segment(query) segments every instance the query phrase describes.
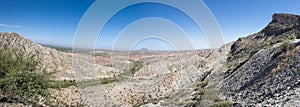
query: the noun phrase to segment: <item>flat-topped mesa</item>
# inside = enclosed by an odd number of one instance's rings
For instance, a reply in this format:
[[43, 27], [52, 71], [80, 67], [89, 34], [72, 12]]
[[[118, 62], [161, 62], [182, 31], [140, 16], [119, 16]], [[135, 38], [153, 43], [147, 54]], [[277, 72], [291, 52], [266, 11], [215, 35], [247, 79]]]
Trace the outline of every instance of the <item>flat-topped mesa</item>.
[[267, 35], [276, 35], [281, 33], [285, 31], [300, 25], [300, 16], [291, 14], [290, 14], [277, 13], [272, 16], [272, 20], [268, 25], [267, 27], [262, 30], [262, 32], [266, 34]]
[[300, 21], [300, 16], [291, 14], [284, 14], [280, 13], [278, 14], [274, 14], [272, 17], [272, 22], [275, 23], [283, 25], [299, 25]]

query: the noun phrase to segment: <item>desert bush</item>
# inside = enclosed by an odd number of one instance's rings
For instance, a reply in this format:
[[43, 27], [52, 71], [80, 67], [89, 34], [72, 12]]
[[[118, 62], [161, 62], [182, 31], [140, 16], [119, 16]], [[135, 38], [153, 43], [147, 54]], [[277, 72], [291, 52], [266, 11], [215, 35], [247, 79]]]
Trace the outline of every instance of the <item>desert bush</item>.
[[288, 51], [290, 47], [289, 46], [289, 41], [285, 40], [287, 41], [285, 41], [280, 45], [282, 50], [282, 51], [287, 52]]
[[132, 64], [131, 65], [129, 70], [122, 73], [118, 75], [118, 78], [121, 80], [123, 80], [129, 77], [133, 77], [136, 72], [140, 70], [143, 66], [143, 62], [142, 61], [138, 61], [130, 60]]
[[212, 107], [232, 107], [233, 103], [230, 101], [224, 101], [220, 102], [215, 102], [211, 105], [209, 106]]
[[104, 84], [106, 84], [114, 82], [118, 82], [119, 80], [119, 78], [115, 76], [114, 77], [106, 78], [101, 79], [101, 83]]
[[[136, 72], [142, 68], [143, 64], [143, 62], [141, 61], [136, 61], [130, 60], [132, 63], [132, 65], [131, 65], [129, 70], [124, 72], [117, 75], [115, 75], [112, 77], [98, 79], [94, 80], [82, 81], [77, 82], [78, 86], [83, 87], [81, 88], [92, 86], [104, 84], [108, 84], [110, 83], [122, 81], [126, 79], [128, 79], [128, 77], [133, 77]], [[70, 84], [73, 85], [77, 85], [75, 84]]]
[[296, 35], [294, 34], [289, 34], [287, 38], [285, 39], [288, 40], [295, 40], [296, 39]]
[[54, 89], [66, 88], [72, 86], [77, 86], [77, 84], [75, 80], [66, 80], [62, 81], [54, 80], [50, 80], [49, 86], [50, 84], [49, 88], [56, 88]]
[[133, 61], [133, 65], [130, 69], [130, 71], [132, 75], [132, 76], [139, 70], [140, 70], [141, 67], [142, 69], [143, 63], [142, 61]]
[[204, 95], [205, 94], [205, 90], [203, 89], [204, 90], [200, 90], [195, 93], [195, 95]]
[[204, 81], [202, 81], [197, 84], [197, 86], [203, 88], [208, 85], [208, 81], [206, 80]]
[[286, 52], [294, 49], [297, 45], [294, 43], [290, 43], [289, 41], [285, 41], [281, 44], [281, 48], [283, 52]]
[[0, 50], [0, 82], [1, 96], [2, 102], [18, 102], [26, 104], [34, 104], [40, 101], [40, 99], [49, 99], [49, 94], [48, 89], [50, 85], [49, 84], [49, 78], [45, 71], [42, 73], [37, 73], [36, 71], [36, 67], [38, 63], [39, 62], [35, 60], [33, 55], [30, 56], [25, 58], [19, 53], [18, 54], [16, 50], [8, 51]]
[[282, 42], [281, 47], [282, 51], [286, 52], [293, 49], [296, 45], [294, 44], [290, 44], [291, 39], [292, 40], [295, 40], [296, 39], [296, 35], [294, 34], [289, 34], [286, 39]]
[[214, 102], [220, 102], [225, 101], [219, 97], [218, 97], [214, 99]]
[[271, 48], [270, 42], [266, 42], [263, 47], [264, 49], [268, 49]]

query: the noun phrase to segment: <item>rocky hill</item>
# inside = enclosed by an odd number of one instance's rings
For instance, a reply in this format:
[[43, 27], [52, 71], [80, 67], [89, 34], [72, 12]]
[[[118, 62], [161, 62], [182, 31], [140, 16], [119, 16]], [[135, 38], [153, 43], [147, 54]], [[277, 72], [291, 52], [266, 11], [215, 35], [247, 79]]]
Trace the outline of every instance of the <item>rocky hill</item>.
[[[34, 43], [27, 39], [26, 39], [15, 33], [0, 32], [0, 50], [8, 51], [12, 50], [15, 52], [19, 53], [25, 57], [34, 57], [39, 63], [37, 67], [37, 72], [43, 72], [44, 70], [51, 74], [51, 78], [60, 81], [64, 81], [75, 80], [79, 82], [83, 80], [88, 80], [97, 79], [105, 77], [111, 77], [116, 74], [120, 72], [120, 70], [113, 68], [100, 65], [95, 65], [89, 60], [88, 55], [73, 55], [70, 53], [66, 53], [60, 52], [54, 49], [48, 48]], [[70, 87], [65, 89], [59, 90], [51, 89], [52, 95], [54, 94], [56, 102], [60, 102], [60, 104], [66, 104], [62, 106], [80, 104], [82, 103], [82, 98], [77, 88], [78, 87]], [[73, 72], [77, 70], [79, 72]], [[61, 94], [55, 94], [59, 92]]]
[[[100, 65], [94, 65], [92, 60], [91, 55], [73, 55], [73, 57], [71, 53], [66, 53], [62, 52], [36, 44], [27, 39], [26, 39], [15, 33], [10, 33], [0, 32], [0, 49], [3, 50], [10, 50], [12, 49], [23, 54], [25, 56], [34, 55], [40, 62], [38, 68], [41, 71], [45, 69], [47, 71], [53, 73], [53, 77], [58, 80], [72, 80], [77, 79], [75, 80], [90, 79], [95, 79], [103, 77], [109, 77], [114, 75], [114, 73], [121, 72], [117, 69]], [[76, 72], [76, 78], [75, 76], [75, 72], [73, 71], [79, 71], [81, 72]], [[92, 69], [96, 68], [96, 70]], [[95, 72], [90, 72], [93, 71]]]
[[251, 106], [295, 106], [300, 104], [299, 94], [300, 86], [300, 63], [299, 65], [300, 57], [300, 41], [296, 38], [300, 38], [300, 16], [288, 14], [274, 14], [272, 20], [267, 27], [266, 27], [261, 31], [255, 34], [238, 39], [232, 46], [227, 61], [229, 69], [224, 76], [225, 78], [220, 85], [220, 89], [225, 98], [236, 102], [236, 105]]
[[145, 55], [149, 54], [149, 50], [146, 48], [142, 48], [138, 50], [132, 52], [133, 55], [137, 54], [140, 55]]

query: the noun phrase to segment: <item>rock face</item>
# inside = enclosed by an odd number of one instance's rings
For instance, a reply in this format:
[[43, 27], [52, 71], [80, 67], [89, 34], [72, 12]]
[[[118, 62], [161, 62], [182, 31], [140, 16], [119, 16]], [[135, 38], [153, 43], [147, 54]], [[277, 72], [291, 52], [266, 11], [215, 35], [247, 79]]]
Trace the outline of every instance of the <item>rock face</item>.
[[220, 89], [224, 97], [244, 106], [293, 106], [300, 105], [299, 93], [300, 85], [300, 66], [299, 61], [300, 57], [300, 44], [298, 39], [287, 39], [291, 36], [300, 37], [299, 16], [288, 14], [275, 14], [271, 23], [264, 29], [260, 32], [238, 40], [233, 44], [227, 61], [229, 69], [225, 79], [220, 84]]
[[260, 50], [273, 45], [280, 43], [284, 41], [289, 37], [287, 36], [293, 35], [297, 37], [295, 38], [299, 38], [300, 36], [299, 16], [288, 14], [274, 14], [273, 17], [274, 18], [270, 24], [261, 31], [252, 35], [245, 37], [240, 38], [235, 42], [231, 48], [231, 52], [228, 56], [228, 63], [229, 73], [235, 70], [248, 60], [252, 56]]
[[[224, 93], [235, 101], [242, 103], [245, 105], [258, 105], [265, 106], [284, 105], [290, 103], [294, 103], [295, 99], [294, 97], [300, 94], [300, 93], [295, 90], [299, 90], [300, 86], [300, 76], [299, 78], [300, 70], [299, 58], [300, 54], [299, 51], [300, 47], [298, 46], [287, 53], [284, 53], [280, 47], [270, 48], [272, 49], [264, 50], [260, 51], [254, 55], [245, 63], [240, 67], [232, 74], [224, 80], [223, 86], [221, 89]], [[300, 103], [300, 102], [297, 102], [296, 105]]]
[[294, 29], [294, 27], [298, 26], [300, 23], [300, 17], [295, 15], [289, 14], [274, 14], [272, 18], [273, 18], [271, 22], [269, 24], [262, 32], [266, 34], [267, 35], [277, 35], [281, 33], [288, 31], [286, 30]]
[[295, 15], [289, 14], [274, 14], [272, 18], [272, 22], [270, 23], [276, 23], [284, 25], [290, 25], [294, 26], [295, 25], [299, 25], [300, 21], [300, 17]]

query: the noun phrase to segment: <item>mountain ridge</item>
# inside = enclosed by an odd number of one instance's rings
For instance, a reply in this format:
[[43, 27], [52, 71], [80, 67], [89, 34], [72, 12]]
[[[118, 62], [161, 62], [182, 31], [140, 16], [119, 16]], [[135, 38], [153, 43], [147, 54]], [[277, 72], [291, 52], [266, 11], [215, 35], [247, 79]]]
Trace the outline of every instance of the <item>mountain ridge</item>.
[[289, 14], [274, 14], [271, 22], [261, 31], [252, 35], [238, 39], [232, 46], [227, 60], [229, 69], [226, 74], [224, 79], [220, 86], [221, 93], [226, 96], [225, 98], [235, 102], [237, 105], [248, 106], [292, 106], [299, 105], [300, 103], [296, 96], [299, 96], [300, 79], [298, 75], [300, 70], [299, 59], [300, 59], [299, 54], [300, 49], [299, 44], [300, 31], [299, 20], [300, 16]]

